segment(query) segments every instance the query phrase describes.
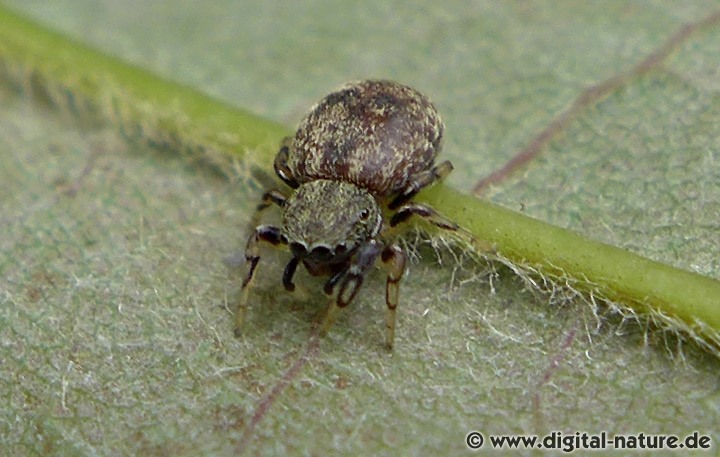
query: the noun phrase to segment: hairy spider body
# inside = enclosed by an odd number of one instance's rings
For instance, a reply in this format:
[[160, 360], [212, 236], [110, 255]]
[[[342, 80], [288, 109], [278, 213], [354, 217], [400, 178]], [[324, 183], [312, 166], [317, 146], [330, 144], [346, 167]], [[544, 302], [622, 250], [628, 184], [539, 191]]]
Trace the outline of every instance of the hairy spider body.
[[[276, 245], [288, 245], [293, 256], [285, 268], [282, 281], [287, 290], [294, 290], [293, 277], [300, 262], [313, 276], [329, 276], [323, 290], [333, 298], [323, 325], [324, 332], [331, 325], [339, 308], [347, 306], [354, 298], [366, 275], [379, 257], [387, 272], [386, 298], [387, 314], [386, 344], [390, 349], [394, 343], [395, 312], [398, 302], [398, 286], [405, 269], [405, 255], [400, 248], [386, 239], [389, 229], [417, 215], [444, 229], [455, 230], [457, 226], [439, 215], [430, 207], [410, 201], [417, 192], [448, 174], [453, 168], [448, 161], [435, 166], [435, 159], [440, 150], [443, 126], [435, 108], [427, 98], [412, 88], [391, 81], [369, 80], [347, 84], [315, 105], [301, 122], [294, 136], [285, 139], [276, 157], [274, 167], [278, 176], [296, 192], [287, 197], [277, 190], [267, 191], [258, 207], [258, 213], [274, 203], [283, 209], [282, 226], [258, 226], [248, 240], [245, 256], [248, 266], [238, 307], [236, 334], [241, 332], [250, 286], [260, 257], [258, 245], [261, 241]], [[395, 212], [389, 221], [383, 220], [383, 206]]]
[[329, 95], [315, 105], [301, 122], [296, 133], [281, 150], [275, 163], [276, 172], [292, 187], [317, 179], [343, 180], [364, 188], [376, 196], [394, 195], [405, 190], [412, 179], [433, 167], [435, 158], [439, 151], [444, 128], [435, 108], [426, 97], [409, 87], [386, 81], [365, 81], [349, 84]]

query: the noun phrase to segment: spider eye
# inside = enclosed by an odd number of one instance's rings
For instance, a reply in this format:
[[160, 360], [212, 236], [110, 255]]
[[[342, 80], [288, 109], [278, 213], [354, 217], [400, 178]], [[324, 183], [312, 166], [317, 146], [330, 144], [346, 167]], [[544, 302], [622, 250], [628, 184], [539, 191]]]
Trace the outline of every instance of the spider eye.
[[313, 248], [310, 254], [311, 257], [318, 261], [324, 262], [329, 261], [334, 255], [333, 250], [326, 246], [322, 245]]
[[300, 243], [296, 242], [292, 242], [289, 246], [294, 257], [302, 259], [303, 258], [307, 255], [307, 250], [306, 246]]

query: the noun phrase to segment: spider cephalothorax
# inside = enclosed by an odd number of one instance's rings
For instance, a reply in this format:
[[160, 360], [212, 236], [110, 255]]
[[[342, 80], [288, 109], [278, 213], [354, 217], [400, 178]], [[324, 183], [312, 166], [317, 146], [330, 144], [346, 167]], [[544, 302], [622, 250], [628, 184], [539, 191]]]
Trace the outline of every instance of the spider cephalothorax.
[[[292, 256], [283, 273], [283, 285], [288, 290], [294, 290], [293, 277], [300, 262], [314, 276], [328, 276], [324, 290], [332, 299], [323, 327], [324, 332], [331, 325], [338, 309], [347, 306], [354, 298], [366, 275], [379, 256], [387, 270], [386, 303], [388, 308], [386, 344], [390, 349], [394, 343], [395, 312], [398, 302], [398, 284], [405, 270], [405, 255], [399, 247], [386, 239], [386, 231], [417, 214], [443, 229], [456, 230], [457, 226], [439, 216], [431, 207], [410, 201], [417, 192], [448, 174], [453, 168], [448, 161], [435, 166], [444, 128], [434, 107], [425, 96], [406, 86], [394, 82], [373, 80], [351, 83], [332, 93], [315, 105], [301, 123], [295, 135], [284, 140], [275, 161], [275, 171], [283, 181], [296, 190], [288, 198], [276, 189], [266, 192], [257, 211], [262, 211], [274, 203], [283, 209], [282, 226], [258, 226], [248, 240], [245, 257], [248, 267], [238, 308], [236, 334], [240, 333], [247, 304], [250, 285], [260, 258], [258, 245], [260, 241], [289, 246]], [[382, 218], [382, 205], [395, 212], [388, 222]]]

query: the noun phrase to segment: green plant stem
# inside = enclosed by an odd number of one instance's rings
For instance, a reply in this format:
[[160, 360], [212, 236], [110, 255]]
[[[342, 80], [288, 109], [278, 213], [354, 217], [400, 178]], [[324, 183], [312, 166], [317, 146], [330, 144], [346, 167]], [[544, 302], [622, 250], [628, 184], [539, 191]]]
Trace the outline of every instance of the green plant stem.
[[[289, 132], [285, 127], [257, 117], [202, 94], [192, 88], [168, 81], [48, 30], [0, 6], [0, 74], [13, 84], [47, 96], [54, 103], [74, 109], [81, 104], [125, 132], [134, 132], [149, 143], [190, 152], [223, 167], [233, 158], [251, 161], [269, 170], [279, 140]], [[616, 302], [638, 313], [649, 313], [676, 319], [679, 327], [705, 339], [707, 344], [717, 347], [720, 333], [720, 281], [658, 263], [621, 249], [587, 239], [576, 233], [556, 227], [453, 190], [442, 184], [421, 193], [417, 200], [429, 203], [472, 234], [465, 241], [480, 254], [492, 252], [508, 260], [552, 278], [559, 278], [600, 298]]]
[[28, 20], [0, 5], [0, 76], [26, 91], [44, 98], [57, 105], [82, 114], [88, 111], [117, 126], [127, 135], [140, 138], [151, 144], [183, 152], [207, 160], [223, 170], [232, 156], [238, 157], [259, 149], [275, 150], [278, 138], [287, 132], [285, 127], [230, 106], [186, 86], [163, 79], [149, 72], [81, 44]]
[[623, 249], [588, 239], [575, 232], [554, 226], [443, 186], [439, 186], [421, 195], [422, 200], [437, 208], [471, 233], [476, 240], [483, 241], [474, 248], [481, 251], [489, 246], [500, 255], [517, 264], [535, 269], [545, 275], [570, 281], [572, 286], [594, 294], [599, 298], [619, 303], [639, 313], [658, 313], [681, 320], [694, 333], [703, 337], [717, 345], [717, 333], [720, 329], [720, 284], [717, 280], [651, 260]]

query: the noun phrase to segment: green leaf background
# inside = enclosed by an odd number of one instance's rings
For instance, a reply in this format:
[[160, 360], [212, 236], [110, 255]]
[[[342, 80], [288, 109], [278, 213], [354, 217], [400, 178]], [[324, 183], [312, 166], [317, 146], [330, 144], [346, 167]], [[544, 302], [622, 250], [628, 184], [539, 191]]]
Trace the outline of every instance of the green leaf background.
[[[313, 324], [323, 317], [325, 305], [319, 281], [300, 275], [309, 292], [306, 298], [285, 293], [279, 284], [285, 253], [268, 250], [261, 263], [244, 338], [232, 336], [232, 308], [242, 272], [222, 262], [243, 247], [249, 216], [262, 191], [257, 185], [220, 178], [210, 170], [122, 140], [113, 128], [84, 125], [0, 86], [0, 396], [0, 440], [11, 455], [136, 455], [337, 454], [392, 455], [463, 454], [467, 432], [544, 434], [554, 430], [621, 433], [702, 433], [720, 439], [719, 359], [658, 330], [618, 318], [599, 323], [583, 300], [560, 300], [526, 290], [523, 282], [502, 268], [466, 261], [458, 265], [452, 252], [423, 245], [403, 284], [395, 352], [383, 350], [383, 276], [374, 273], [356, 301], [320, 343], [311, 337]], [[4, 2], [33, 18], [104, 51], [291, 127], [314, 101], [344, 81], [367, 77], [395, 78], [424, 91], [436, 102], [448, 126], [444, 155], [457, 166], [447, 184], [469, 192], [476, 181], [501, 166], [589, 86], [631, 68], [685, 24], [708, 16], [719, 7], [717, 2], [416, 2], [404, 5], [376, 2], [127, 2], [59, 0]], [[661, 67], [589, 107], [527, 168], [489, 191], [487, 198], [541, 219], [676, 266], [720, 279], [720, 24], [696, 32]]]

